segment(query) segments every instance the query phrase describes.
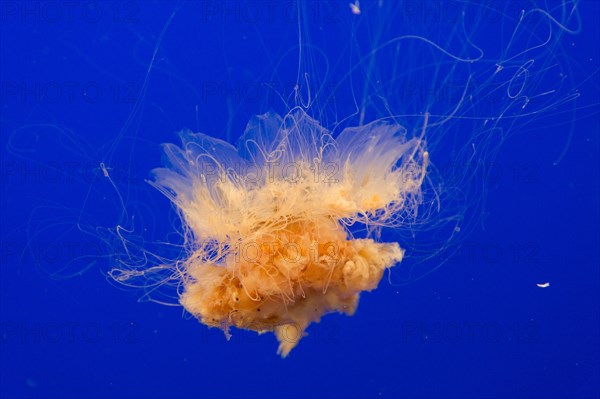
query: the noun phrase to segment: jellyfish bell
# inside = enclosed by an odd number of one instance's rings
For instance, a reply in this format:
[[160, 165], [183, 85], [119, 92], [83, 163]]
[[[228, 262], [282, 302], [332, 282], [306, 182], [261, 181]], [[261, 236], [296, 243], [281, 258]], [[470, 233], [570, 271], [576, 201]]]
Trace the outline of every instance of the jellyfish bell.
[[375, 289], [386, 270], [402, 260], [404, 252], [397, 243], [381, 243], [369, 238], [354, 239], [347, 225], [362, 223], [372, 229], [395, 225], [404, 217], [414, 216], [420, 203], [420, 193], [428, 162], [425, 140], [408, 137], [404, 127], [387, 121], [377, 121], [360, 127], [344, 129], [336, 138], [298, 106], [283, 117], [271, 112], [252, 118], [236, 148], [224, 141], [201, 134], [182, 132], [181, 146], [165, 145], [165, 167], [153, 171], [153, 185], [173, 201], [189, 229], [188, 256], [180, 272], [184, 288], [179, 300], [185, 309], [206, 325], [221, 328], [227, 333], [231, 326], [260, 332], [273, 331], [280, 342], [278, 353], [285, 357], [304, 334], [297, 334], [297, 339], [289, 339], [289, 328], [303, 332], [310, 323], [318, 322], [324, 314], [336, 311], [352, 315], [356, 309], [361, 292]]

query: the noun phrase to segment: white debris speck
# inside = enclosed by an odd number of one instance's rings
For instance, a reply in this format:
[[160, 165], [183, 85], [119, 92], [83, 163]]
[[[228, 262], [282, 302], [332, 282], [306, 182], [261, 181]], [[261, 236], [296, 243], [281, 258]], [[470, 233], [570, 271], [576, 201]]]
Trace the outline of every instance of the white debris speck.
[[543, 288], [548, 288], [550, 285], [550, 283], [548, 282], [544, 283], [540, 283], [536, 284], [538, 287]]
[[349, 6], [351, 10], [351, 12], [355, 15], [359, 15], [361, 12], [359, 2], [359, 0], [355, 0], [354, 3], [350, 3]]

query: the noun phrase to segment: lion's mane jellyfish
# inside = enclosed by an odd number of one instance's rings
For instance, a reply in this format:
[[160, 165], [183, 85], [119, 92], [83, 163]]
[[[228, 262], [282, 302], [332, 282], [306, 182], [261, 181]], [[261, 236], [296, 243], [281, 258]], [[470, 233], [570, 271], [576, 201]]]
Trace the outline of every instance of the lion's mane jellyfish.
[[[295, 108], [283, 117], [272, 112], [252, 118], [236, 148], [227, 142], [199, 133], [181, 132], [181, 146], [164, 144], [165, 167], [153, 170], [154, 184], [176, 205], [185, 227], [187, 258], [178, 262], [178, 272], [182, 280], [181, 305], [207, 326], [222, 328], [228, 337], [230, 327], [275, 333], [280, 343], [278, 353], [284, 357], [297, 345], [299, 339], [290, 339], [327, 313], [341, 312], [351, 316], [356, 310], [361, 292], [375, 289], [386, 270], [402, 260], [404, 251], [397, 243], [376, 242], [372, 233], [385, 226], [399, 226], [408, 218], [414, 217], [421, 199], [421, 186], [426, 174], [428, 155], [423, 137], [410, 137], [403, 126], [381, 120], [356, 128], [346, 128], [336, 137], [300, 108]], [[353, 238], [351, 225], [361, 225], [367, 238]]]

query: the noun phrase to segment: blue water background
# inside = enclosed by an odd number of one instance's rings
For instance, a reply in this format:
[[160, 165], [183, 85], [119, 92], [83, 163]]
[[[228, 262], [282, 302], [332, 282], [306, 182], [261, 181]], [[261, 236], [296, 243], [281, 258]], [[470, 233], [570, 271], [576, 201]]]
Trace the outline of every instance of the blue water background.
[[[285, 361], [275, 355], [275, 337], [236, 331], [228, 343], [220, 331], [207, 329], [178, 308], [139, 300], [143, 292], [124, 288], [107, 282], [107, 249], [92, 235], [72, 230], [77, 220], [91, 233], [94, 226], [113, 226], [120, 221], [120, 198], [102, 176], [101, 162], [116, 172], [134, 159], [131, 169], [115, 181], [128, 207], [140, 215], [134, 224], [140, 236], [163, 239], [178, 226], [168, 201], [144, 182], [149, 170], [160, 165], [160, 142], [177, 142], [175, 132], [186, 127], [230, 140], [238, 138], [250, 116], [282, 105], [262, 94], [257, 102], [240, 93], [267, 79], [277, 64], [288, 97], [297, 72], [297, 24], [284, 19], [244, 19], [234, 5], [257, 5], [265, 11], [264, 3], [234, 3], [228, 22], [207, 16], [206, 1], [182, 4], [161, 39], [160, 35], [178, 5], [174, 2], [75, 3], [72, 16], [63, 2], [2, 2], [0, 34], [2, 193], [0, 296], [0, 397], [19, 398], [320, 397], [425, 397], [429, 398], [536, 397], [571, 398], [600, 396], [600, 344], [599, 85], [598, 81], [600, 1], [581, 1], [582, 31], [576, 35], [567, 35], [555, 51], [576, 76], [568, 82], [581, 93], [575, 107], [561, 106], [564, 114], [511, 131], [494, 160], [502, 172], [487, 186], [484, 216], [465, 214], [475, 220], [460, 253], [432, 273], [408, 284], [392, 286], [385, 279], [378, 290], [364, 295], [355, 317], [332, 315], [308, 329], [309, 334]], [[301, 26], [308, 40], [329, 55], [333, 82], [344, 79], [344, 66], [335, 62], [352, 39], [364, 46], [374, 38], [347, 36], [353, 17], [346, 2], [338, 2], [340, 34], [320, 37], [323, 15]], [[305, 65], [314, 80], [326, 67], [315, 52]], [[57, 98], [37, 98], [36, 85], [59, 85]], [[70, 264], [69, 249], [104, 255]], [[483, 28], [472, 39], [484, 44], [502, 32]], [[340, 115], [352, 108], [346, 91], [339, 99]], [[425, 19], [419, 33], [434, 32], [438, 25]], [[220, 82], [238, 82], [242, 87], [228, 93]], [[84, 18], [82, 12], [93, 8], [103, 13]], [[427, 100], [416, 100], [413, 108], [425, 108]], [[422, 268], [433, 269], [440, 259], [433, 259]], [[112, 143], [118, 144], [108, 160], [105, 156]], [[418, 68], [418, 53], [407, 53], [414, 61]], [[467, 134], [455, 140], [464, 147]], [[108, 237], [104, 230], [98, 228], [97, 237]], [[20, 14], [25, 3], [31, 13]], [[535, 284], [551, 282], [545, 290]], [[70, 161], [76, 176], [68, 175]], [[388, 69], [384, 58], [376, 63]], [[153, 69], [147, 73], [155, 50]], [[31, 248], [31, 233], [38, 234]]]

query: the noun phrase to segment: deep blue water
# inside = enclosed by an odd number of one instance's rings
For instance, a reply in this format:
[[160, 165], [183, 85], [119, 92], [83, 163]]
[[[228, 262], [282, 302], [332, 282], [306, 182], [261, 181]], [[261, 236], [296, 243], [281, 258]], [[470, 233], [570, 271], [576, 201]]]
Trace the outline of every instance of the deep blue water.
[[[18, 398], [336, 397], [443, 398], [521, 397], [588, 398], [600, 396], [600, 221], [599, 24], [600, 2], [592, 0], [577, 3], [556, 1], [476, 2], [360, 2], [361, 15], [353, 15], [347, 1], [318, 3], [190, 1], [182, 4], [163, 1], [101, 2], [0, 2], [1, 265], [0, 276], [0, 397]], [[443, 196], [440, 213], [429, 218], [430, 230], [384, 232], [382, 240], [398, 239], [408, 256], [374, 292], [363, 294], [356, 316], [329, 315], [308, 329], [308, 334], [285, 361], [277, 357], [275, 337], [236, 330], [228, 343], [219, 330], [209, 330], [179, 308], [148, 301], [143, 290], [123, 287], [106, 278], [116, 254], [124, 254], [114, 227], [122, 225], [137, 257], [141, 248], [169, 257], [173, 252], [157, 241], [179, 242], [177, 218], [167, 199], [145, 182], [151, 169], [161, 165], [160, 143], [177, 141], [176, 132], [186, 127], [234, 142], [251, 116], [272, 109], [281, 113], [310, 98], [312, 115], [329, 127], [360, 124], [356, 110], [365, 110], [365, 122], [397, 113], [410, 132], [420, 132], [424, 111], [449, 117], [447, 123], [428, 129], [431, 157], [442, 177], [437, 181], [460, 189]], [[460, 234], [449, 242], [444, 217], [460, 215]], [[486, 170], [469, 171], [465, 159], [481, 160]], [[294, 100], [294, 87], [300, 75], [301, 100]], [[517, 30], [520, 9], [530, 11]], [[175, 301], [167, 296], [150, 293], [152, 299]], [[303, 44], [299, 69], [298, 31]], [[495, 75], [498, 63], [506, 68]]]

